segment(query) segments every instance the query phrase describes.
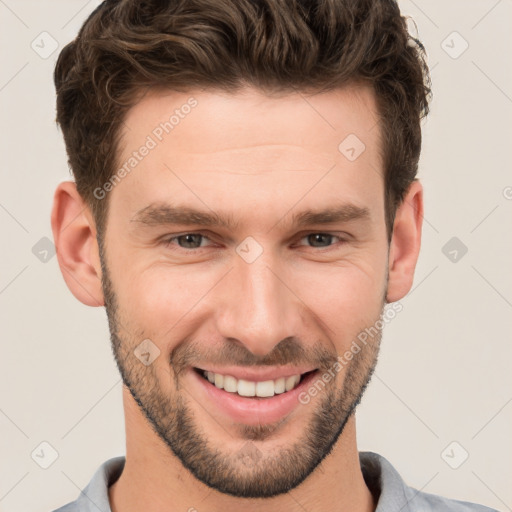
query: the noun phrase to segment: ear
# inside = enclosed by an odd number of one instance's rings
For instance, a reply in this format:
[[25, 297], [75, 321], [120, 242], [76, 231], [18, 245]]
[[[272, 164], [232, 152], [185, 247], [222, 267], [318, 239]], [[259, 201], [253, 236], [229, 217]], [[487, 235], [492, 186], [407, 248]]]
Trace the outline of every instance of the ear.
[[397, 209], [394, 222], [393, 231], [390, 247], [388, 268], [389, 276], [386, 302], [394, 302], [404, 297], [410, 290], [413, 282], [415, 269], [420, 249], [423, 218], [423, 187], [419, 181], [415, 180], [410, 186], [401, 204]]
[[96, 228], [89, 208], [84, 202], [77, 191], [75, 182], [66, 181], [59, 184], [55, 192], [51, 217], [52, 229], [58, 262], [66, 284], [75, 297], [81, 302], [90, 306], [103, 306], [104, 302], [101, 281], [101, 267], [96, 236]]

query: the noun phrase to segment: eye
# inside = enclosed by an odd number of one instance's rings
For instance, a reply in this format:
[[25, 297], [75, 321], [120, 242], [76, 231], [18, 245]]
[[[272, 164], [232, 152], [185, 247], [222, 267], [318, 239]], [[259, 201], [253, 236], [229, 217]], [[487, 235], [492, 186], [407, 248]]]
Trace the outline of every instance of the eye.
[[187, 234], [176, 235], [168, 238], [163, 241], [166, 247], [170, 246], [176, 239], [177, 244], [180, 248], [187, 249], [196, 249], [201, 248], [201, 239], [209, 240], [205, 235], [198, 233], [185, 233]]
[[[204, 248], [202, 241], [210, 240], [207, 236], [201, 233], [184, 233], [186, 234], [174, 235], [163, 240], [165, 247], [175, 246], [177, 245], [179, 249], [190, 250], [188, 251]], [[316, 233], [309, 233], [301, 238], [300, 241], [305, 240], [314, 248], [328, 248], [336, 244], [332, 243], [336, 238], [341, 245], [345, 240], [339, 236], [333, 234], [320, 232]]]
[[[319, 247], [319, 248], [331, 246], [335, 244], [329, 243], [334, 239], [338, 239], [342, 244], [345, 240], [333, 234], [328, 233], [324, 233], [318, 232], [320, 233], [310, 233], [299, 240], [306, 240], [311, 243], [313, 243], [313, 247]], [[318, 243], [321, 245], [314, 245]]]

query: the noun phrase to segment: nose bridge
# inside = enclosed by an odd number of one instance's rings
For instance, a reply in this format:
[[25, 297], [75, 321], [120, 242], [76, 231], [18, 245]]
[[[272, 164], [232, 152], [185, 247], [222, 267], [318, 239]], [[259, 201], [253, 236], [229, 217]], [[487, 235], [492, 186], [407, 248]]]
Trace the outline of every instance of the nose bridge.
[[256, 355], [264, 355], [270, 352], [279, 342], [285, 338], [298, 335], [296, 331], [296, 322], [300, 315], [292, 293], [283, 282], [287, 282], [280, 274], [280, 268], [275, 259], [269, 254], [264, 253], [254, 261], [249, 263], [242, 258], [237, 256], [234, 260], [234, 267], [224, 285], [224, 291], [218, 326], [221, 335], [226, 338], [234, 338], [240, 341], [249, 350]]

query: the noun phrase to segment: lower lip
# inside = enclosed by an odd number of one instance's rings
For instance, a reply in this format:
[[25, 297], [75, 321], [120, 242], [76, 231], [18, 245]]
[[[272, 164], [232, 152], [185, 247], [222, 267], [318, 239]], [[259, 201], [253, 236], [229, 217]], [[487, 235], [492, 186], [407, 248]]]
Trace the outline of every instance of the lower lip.
[[308, 387], [310, 382], [317, 377], [318, 370], [307, 375], [301, 381], [297, 387], [290, 391], [275, 395], [272, 397], [243, 397], [235, 393], [228, 392], [215, 386], [206, 379], [200, 376], [195, 370], [190, 370], [194, 378], [199, 383], [200, 387], [206, 394], [206, 399], [208, 403], [212, 403], [232, 420], [252, 425], [272, 423], [282, 419], [291, 413], [294, 409], [300, 405], [299, 396]]

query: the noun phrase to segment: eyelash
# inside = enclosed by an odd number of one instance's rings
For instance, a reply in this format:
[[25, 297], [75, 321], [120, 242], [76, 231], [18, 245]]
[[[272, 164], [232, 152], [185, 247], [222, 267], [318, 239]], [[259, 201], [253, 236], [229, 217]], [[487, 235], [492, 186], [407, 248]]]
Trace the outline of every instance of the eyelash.
[[[309, 232], [302, 236], [299, 240], [300, 241], [312, 235], [325, 235], [330, 237], [339, 239], [338, 244], [333, 244], [329, 246], [325, 247], [318, 247], [318, 248], [310, 246], [311, 248], [316, 249], [322, 252], [328, 251], [336, 246], [336, 245], [345, 243], [347, 240], [336, 234], [327, 232], [320, 232]], [[174, 235], [163, 240], [163, 244], [167, 249], [171, 246], [173, 241], [179, 238], [184, 237], [188, 235], [198, 235], [206, 239], [211, 241], [209, 237], [205, 234], [200, 232], [189, 232], [175, 235]], [[202, 249], [206, 249], [206, 247], [201, 247], [190, 249], [185, 248], [177, 246], [177, 249], [172, 249], [175, 250], [187, 252], [197, 252]]]

